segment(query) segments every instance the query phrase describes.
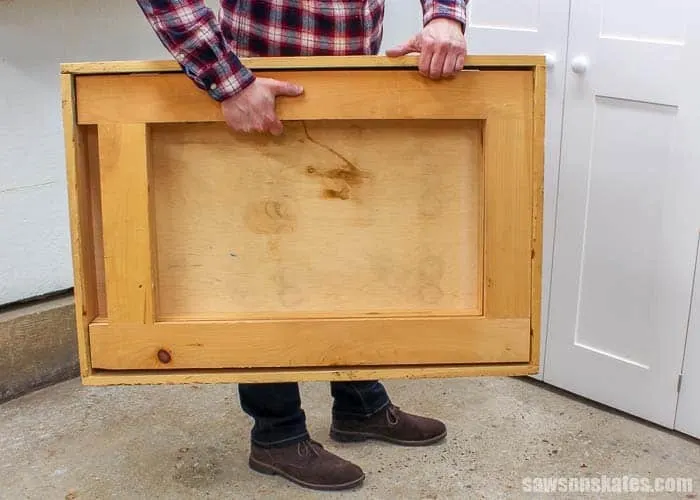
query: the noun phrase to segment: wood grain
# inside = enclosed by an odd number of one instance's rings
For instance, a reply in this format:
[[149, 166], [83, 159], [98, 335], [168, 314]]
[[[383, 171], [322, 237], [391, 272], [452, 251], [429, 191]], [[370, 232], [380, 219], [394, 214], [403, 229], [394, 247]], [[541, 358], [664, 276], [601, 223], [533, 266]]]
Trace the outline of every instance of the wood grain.
[[531, 170], [532, 160], [532, 119], [494, 117], [486, 121], [484, 133], [485, 167], [485, 206], [484, 266], [485, 280], [484, 314], [490, 318], [529, 317], [531, 296], [531, 270], [532, 186]]
[[[323, 71], [310, 71], [260, 72], [259, 76], [289, 81], [304, 86], [304, 95], [297, 97], [281, 97], [277, 99], [277, 112], [281, 120], [416, 119], [482, 119], [499, 115], [514, 116], [523, 112], [523, 100], [531, 97], [532, 73], [526, 70], [463, 72], [453, 79], [434, 81], [421, 76], [416, 72], [399, 69], [352, 70], [338, 69]], [[158, 123], [223, 121], [220, 105], [192, 83], [186, 75], [177, 73], [146, 74], [128, 74], [82, 75], [76, 77], [78, 122], [82, 124], [105, 123]]]
[[194, 124], [153, 126], [152, 151], [156, 213], [159, 318], [224, 319], [245, 315], [306, 313], [357, 314], [396, 312], [442, 314], [480, 314], [482, 247], [482, 175], [481, 122], [463, 121], [379, 121], [290, 122], [284, 137], [276, 139], [232, 134], [224, 124]]
[[453, 80], [434, 82], [414, 72], [417, 59], [347, 58], [268, 58], [249, 61], [258, 75], [298, 82], [307, 89], [303, 97], [279, 99], [277, 109], [287, 128], [284, 137], [238, 136], [224, 126], [218, 106], [172, 63], [132, 62], [64, 67], [69, 98], [76, 102], [63, 121], [82, 124], [66, 135], [72, 200], [71, 226], [77, 270], [87, 314], [80, 339], [83, 380], [90, 384], [323, 380], [532, 374], [539, 363], [542, 180], [544, 128], [544, 58], [516, 58], [468, 59], [469, 68]]
[[61, 75], [62, 121], [63, 121], [68, 199], [69, 206], [73, 271], [74, 275], [74, 291], [80, 372], [83, 378], [92, 374], [88, 326], [97, 314], [97, 287], [95, 271], [95, 256], [93, 244], [89, 171], [87, 167], [86, 138], [83, 130], [76, 125], [74, 84], [72, 75]]
[[546, 135], [546, 99], [547, 77], [546, 68], [540, 66], [534, 70], [533, 115], [533, 127], [532, 150], [533, 154], [532, 169], [532, 206], [531, 219], [532, 223], [531, 282], [531, 326], [532, 332], [530, 364], [539, 366], [542, 316], [542, 277], [543, 243], [544, 179]]
[[[94, 324], [89, 327], [93, 367], [104, 369], [136, 369], [285, 368], [384, 365], [457, 364], [527, 362], [530, 356], [529, 319], [492, 320], [478, 318], [419, 318], [253, 321], [223, 322], [161, 322], [150, 325], [122, 324]], [[170, 361], [163, 364], [158, 355], [161, 350], [168, 353]]]
[[510, 364], [422, 366], [378, 367], [336, 367], [332, 369], [324, 368], [280, 369], [170, 370], [128, 371], [124, 370], [96, 371], [90, 376], [83, 380], [84, 385], [93, 386], [134, 385], [201, 384], [264, 383], [291, 382], [319, 382], [405, 379], [452, 378], [487, 376], [522, 376], [534, 374], [538, 371], [536, 366], [523, 363]]
[[86, 154], [87, 160], [84, 168], [88, 170], [89, 188], [89, 198], [91, 206], [92, 240], [94, 255], [94, 261], [96, 288], [97, 318], [107, 318], [107, 313], [103, 239], [102, 216], [100, 170], [97, 125], [85, 125], [80, 127], [85, 139]]
[[151, 323], [155, 317], [154, 282], [154, 270], [152, 256], [155, 252], [155, 240], [152, 235], [150, 192], [150, 140], [146, 124], [101, 124], [98, 128], [103, 233], [107, 312], [111, 321], [122, 322]]
[[[414, 55], [392, 58], [381, 55], [373, 56], [306, 56], [290, 58], [286, 57], [264, 57], [240, 58], [244, 65], [250, 69], [258, 70], [303, 69], [356, 68], [417, 68], [419, 57]], [[61, 68], [62, 73], [84, 74], [165, 72], [182, 72], [182, 68], [179, 63], [174, 60], [128, 60], [126, 61], [110, 61], [62, 63]], [[466, 57], [464, 66], [466, 70], [499, 67], [529, 68], [546, 65], [545, 57], [536, 55], [474, 55]]]

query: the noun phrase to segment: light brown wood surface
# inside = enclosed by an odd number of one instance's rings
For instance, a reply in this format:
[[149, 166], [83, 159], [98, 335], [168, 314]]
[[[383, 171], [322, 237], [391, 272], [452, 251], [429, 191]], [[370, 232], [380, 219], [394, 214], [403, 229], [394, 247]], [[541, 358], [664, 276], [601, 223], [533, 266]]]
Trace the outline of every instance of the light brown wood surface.
[[[530, 99], [532, 90], [532, 72], [514, 70], [502, 71], [494, 70], [475, 72], [463, 71], [452, 80], [432, 81], [415, 72], [403, 69], [393, 71], [381, 70], [336, 70], [310, 71], [295, 70], [272, 72], [260, 72], [259, 76], [289, 81], [304, 86], [304, 95], [296, 97], [281, 97], [277, 99], [277, 112], [281, 120], [442, 119], [482, 119], [504, 114], [512, 117], [525, 111], [523, 103]], [[80, 124], [108, 123], [165, 123], [222, 121], [220, 105], [182, 73], [126, 74], [76, 75], [78, 120]]]
[[531, 195], [531, 128], [529, 120], [496, 117], [486, 120], [484, 134], [485, 166], [485, 201], [484, 210], [486, 215], [484, 253], [485, 289], [484, 312], [487, 317], [499, 318], [514, 317], [528, 317], [530, 312], [531, 211], [530, 207]]
[[[418, 55], [412, 54], [404, 56], [391, 58], [382, 55], [372, 56], [306, 56], [289, 58], [285, 57], [267, 57], [241, 58], [242, 63], [247, 67], [254, 70], [302, 69], [354, 68], [417, 68], [419, 59]], [[145, 61], [107, 61], [62, 63], [61, 68], [62, 73], [84, 74], [165, 72], [181, 72], [182, 68], [179, 63], [173, 60], [147, 60]], [[476, 69], [503, 68], [509, 67], [516, 68], [529, 68], [546, 65], [545, 56], [535, 55], [470, 55], [465, 58], [464, 69]]]
[[192, 124], [153, 126], [152, 143], [158, 263], [159, 318], [225, 319], [247, 313], [300, 313], [361, 314], [387, 312], [465, 313], [480, 314], [481, 299], [482, 159], [480, 122], [468, 121], [379, 121], [288, 122], [282, 138], [234, 135], [224, 124]]
[[538, 367], [525, 363], [513, 363], [511, 364], [473, 365], [464, 364], [435, 366], [363, 367], [306, 368], [292, 369], [231, 369], [209, 370], [172, 370], [168, 371], [154, 370], [116, 370], [107, 371], [97, 370], [81, 380], [86, 386], [136, 385], [207, 384], [255, 383], [295, 382], [300, 381], [352, 381], [402, 379], [453, 378], [488, 376], [500, 377], [505, 376], [523, 376], [537, 373]]
[[531, 304], [530, 308], [531, 328], [531, 356], [530, 363], [534, 366], [539, 366], [540, 360], [541, 321], [543, 313], [541, 310], [543, 248], [544, 184], [546, 105], [547, 71], [545, 66], [538, 66], [534, 71], [533, 114], [533, 133], [532, 144], [533, 157], [530, 175], [532, 187], [531, 215], [532, 225], [531, 258]]
[[110, 321], [122, 322], [150, 323], [155, 319], [155, 313], [153, 255], [156, 251], [152, 237], [150, 161], [148, 126], [144, 124], [100, 124], [98, 128], [102, 217], [107, 311]]
[[477, 58], [457, 78], [434, 83], [415, 72], [416, 58], [267, 58], [248, 61], [258, 75], [294, 81], [306, 87], [304, 97], [279, 99], [277, 109], [286, 126], [283, 137], [235, 134], [223, 124], [219, 106], [171, 63], [134, 61], [63, 65], [64, 113], [76, 287], [83, 313], [78, 314], [81, 374], [88, 384], [319, 380], [388, 377], [515, 375], [535, 373], [539, 361], [545, 73], [544, 57]]
[[81, 376], [86, 377], [92, 373], [88, 326], [97, 315], [97, 290], [91, 214], [91, 196], [89, 172], [87, 167], [88, 159], [86, 145], [86, 137], [76, 125], [74, 84], [72, 75], [61, 75], [61, 92], [65, 147], [68, 201], [69, 205], [73, 271], [74, 275], [74, 293], [79, 356]]
[[[398, 318], [270, 320], [227, 322], [164, 322], [151, 325], [117, 324], [91, 324], [90, 333], [93, 367], [102, 369], [271, 368], [346, 366], [499, 363], [527, 362], [530, 356], [529, 319], [492, 320], [481, 318]], [[171, 359], [164, 364], [159, 357], [159, 351], [166, 351]]]
[[94, 266], [97, 308], [97, 318], [107, 318], [107, 312], [103, 235], [99, 152], [97, 126], [93, 125], [79, 127], [80, 133], [84, 136], [87, 161], [83, 166], [88, 172], [89, 187], [86, 196], [90, 201], [90, 219], [92, 226], [92, 239], [89, 243], [95, 261], [90, 263]]

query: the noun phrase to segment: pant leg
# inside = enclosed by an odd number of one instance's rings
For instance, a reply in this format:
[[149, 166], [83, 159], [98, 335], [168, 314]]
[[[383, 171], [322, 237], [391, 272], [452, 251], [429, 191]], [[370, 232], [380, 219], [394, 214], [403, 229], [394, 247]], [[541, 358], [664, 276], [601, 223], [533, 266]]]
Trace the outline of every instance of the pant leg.
[[297, 383], [278, 383], [258, 384], [239, 384], [239, 397], [242, 409], [255, 420], [251, 433], [251, 439], [254, 444], [264, 447], [271, 447], [289, 444], [307, 439], [309, 435], [306, 426], [306, 417], [301, 405], [299, 387]]
[[356, 381], [351, 382], [331, 382], [331, 393], [334, 399], [332, 412], [334, 417], [344, 419], [353, 418], [366, 418], [375, 414], [385, 408], [390, 404], [390, 399], [384, 386], [378, 381]]

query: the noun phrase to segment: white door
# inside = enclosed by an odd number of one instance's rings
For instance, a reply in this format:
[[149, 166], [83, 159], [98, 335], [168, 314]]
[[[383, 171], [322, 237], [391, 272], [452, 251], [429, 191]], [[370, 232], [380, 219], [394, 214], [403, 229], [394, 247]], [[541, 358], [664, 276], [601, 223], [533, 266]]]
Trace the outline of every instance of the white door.
[[[559, 165], [560, 141], [566, 72], [566, 57], [569, 13], [569, 0], [470, 0], [469, 7], [468, 51], [472, 54], [522, 54], [547, 55], [548, 59], [545, 146], [542, 284], [541, 317], [541, 367], [545, 358], [547, 339], [547, 324], [549, 288], [550, 282], [555, 214], [555, 199]], [[535, 377], [541, 379], [544, 373], [541, 369]]]
[[695, 272], [695, 280], [691, 310], [689, 317], [688, 330], [682, 374], [675, 425], [676, 429], [700, 439], [700, 253], [698, 253]]
[[700, 55], [695, 33], [699, 29], [700, 5], [696, 0], [671, 0], [661, 3], [648, 0], [572, 0], [557, 216], [544, 381], [668, 427], [673, 427], [689, 309], [699, 221], [698, 214], [697, 149], [693, 142], [700, 136], [697, 63]]

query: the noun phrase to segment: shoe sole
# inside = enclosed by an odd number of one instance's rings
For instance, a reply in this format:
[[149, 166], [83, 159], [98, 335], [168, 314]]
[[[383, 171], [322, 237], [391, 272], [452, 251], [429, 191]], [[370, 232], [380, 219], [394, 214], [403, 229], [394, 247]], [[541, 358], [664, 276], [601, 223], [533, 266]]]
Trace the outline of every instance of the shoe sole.
[[447, 436], [447, 431], [446, 431], [439, 435], [422, 441], [409, 441], [392, 438], [379, 434], [346, 431], [342, 431], [335, 429], [331, 429], [330, 433], [330, 437], [334, 440], [342, 443], [361, 442], [368, 440], [376, 440], [404, 446], [425, 446], [437, 443], [443, 440]]
[[268, 475], [278, 475], [296, 484], [310, 489], [324, 491], [337, 491], [350, 489], [358, 486], [363, 483], [365, 477], [364, 473], [360, 478], [346, 483], [330, 485], [318, 484], [310, 483], [299, 479], [273, 466], [263, 463], [251, 457], [249, 459], [249, 464], [250, 468], [257, 472]]

